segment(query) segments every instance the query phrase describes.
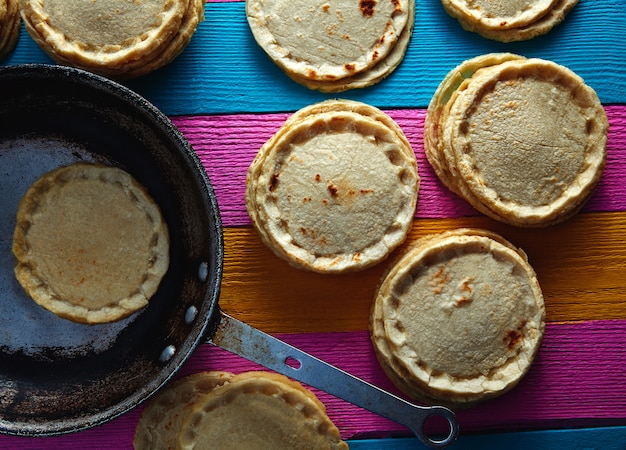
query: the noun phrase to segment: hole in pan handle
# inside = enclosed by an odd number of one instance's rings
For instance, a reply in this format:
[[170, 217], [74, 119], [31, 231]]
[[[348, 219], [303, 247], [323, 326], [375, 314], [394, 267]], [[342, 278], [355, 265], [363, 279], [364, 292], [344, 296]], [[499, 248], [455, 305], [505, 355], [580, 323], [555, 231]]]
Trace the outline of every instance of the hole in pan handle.
[[[429, 448], [445, 448], [454, 443], [460, 431], [455, 415], [450, 409], [440, 406], [427, 407], [415, 405], [345, 372], [240, 321], [220, 311], [220, 322], [210, 342], [222, 348], [284, 375], [316, 388], [387, 418], [407, 427]], [[442, 438], [429, 436], [424, 429], [426, 421], [438, 416], [446, 420], [449, 426], [449, 434]]]

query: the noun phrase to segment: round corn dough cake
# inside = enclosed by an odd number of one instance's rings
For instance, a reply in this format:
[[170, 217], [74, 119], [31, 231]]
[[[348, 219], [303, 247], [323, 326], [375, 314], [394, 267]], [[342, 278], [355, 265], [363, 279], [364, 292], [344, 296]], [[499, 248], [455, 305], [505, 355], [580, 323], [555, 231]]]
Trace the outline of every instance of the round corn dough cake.
[[19, 0], [0, 0], [0, 61], [3, 59], [14, 49], [19, 37], [20, 23], [21, 25], [19, 6]]
[[386, 57], [381, 59], [373, 66], [368, 69], [350, 76], [336, 80], [314, 80], [291, 73], [287, 72], [287, 75], [292, 79], [310, 89], [326, 93], [334, 93], [343, 92], [352, 89], [362, 89], [373, 85], [380, 82], [394, 71], [400, 64], [403, 60], [409, 45], [412, 35], [415, 17], [415, 7], [414, 0], [407, 0], [408, 10], [408, 19], [407, 23], [400, 34], [397, 41]]
[[324, 81], [333, 81], [352, 76], [371, 68], [390, 53], [409, 21], [409, 0], [386, 0], [375, 2], [336, 1], [312, 3], [305, 0], [246, 0], [246, 14], [251, 31], [257, 43], [273, 61], [287, 73], [301, 79]]
[[462, 0], [442, 0], [442, 4], [447, 13], [458, 21], [465, 30], [476, 33], [488, 39], [503, 42], [511, 42], [528, 40], [547, 33], [554, 27], [562, 22], [569, 11], [577, 4], [578, 0], [525, 0], [503, 1], [481, 0], [476, 1]]
[[427, 159], [435, 172], [444, 185], [451, 190], [458, 193], [457, 183], [453, 180], [457, 178], [453, 157], [447, 151], [447, 147], [443, 145], [443, 128], [441, 124], [445, 122], [450, 106], [456, 98], [457, 91], [463, 83], [472, 78], [476, 72], [482, 69], [499, 64], [505, 61], [524, 59], [524, 57], [510, 53], [490, 53], [492, 54], [481, 55], [464, 61], [448, 73], [441, 82], [432, 97], [427, 110], [424, 127], [424, 148]]
[[492, 29], [509, 29], [527, 25], [534, 22], [544, 16], [553, 7], [557, 0], [441, 0], [445, 9], [469, 22], [478, 24], [482, 27]]
[[203, 20], [204, 0], [160, 0], [126, 3], [113, 0], [101, 0], [94, 2], [59, 0], [21, 0], [21, 13], [26, 29], [35, 42], [56, 62], [80, 68], [113, 78], [127, 79], [146, 74], [170, 62], [185, 48], [194, 32], [199, 21]]
[[186, 376], [175, 381], [165, 387], [151, 399], [142, 413], [136, 428], [133, 443], [134, 450], [150, 450], [154, 449], [175, 450], [177, 445], [178, 435], [182, 423], [190, 409], [199, 397], [210, 393], [221, 386], [228, 383], [235, 375], [229, 372], [215, 371], [211, 372], [201, 372]]
[[499, 395], [513, 388], [525, 375], [533, 362], [542, 341], [545, 327], [545, 309], [542, 294], [535, 273], [523, 252], [497, 234], [483, 230], [459, 229], [425, 237], [414, 244], [387, 271], [377, 291], [370, 318], [370, 330], [373, 345], [382, 367], [394, 384], [412, 398], [431, 404], [441, 403], [452, 408], [466, 407]]
[[475, 75], [451, 107], [449, 118], [445, 125], [450, 132], [450, 144], [460, 176], [474, 198], [500, 218], [505, 218], [511, 224], [522, 226], [542, 226], [555, 223], [567, 218], [584, 203], [599, 180], [605, 166], [608, 125], [606, 114], [595, 92], [578, 76], [568, 69], [553, 62], [537, 59], [507, 61]]
[[483, 55], [464, 62], [446, 76], [435, 93], [428, 108], [424, 131], [424, 143], [427, 159], [444, 185], [466, 200], [480, 212], [502, 222], [521, 227], [544, 227], [567, 220], [579, 211], [593, 193], [605, 167], [608, 119], [595, 91], [570, 70], [553, 62], [539, 59], [528, 59], [507, 53]]
[[178, 449], [185, 450], [201, 448], [255, 450], [260, 448], [319, 449], [348, 449], [347, 444], [341, 440], [339, 431], [328, 417], [324, 405], [309, 391], [301, 385], [281, 375], [265, 372], [249, 372], [234, 376], [228, 383], [197, 400], [183, 421], [178, 434]]
[[246, 186], [246, 208], [264, 243], [293, 266], [322, 273], [336, 273], [365, 269], [385, 259], [391, 251], [404, 241], [412, 223], [416, 203], [419, 180], [415, 155], [399, 126], [378, 109], [355, 102], [334, 101], [305, 108], [293, 116], [260, 150], [248, 171]]
[[578, 2], [578, 0], [557, 0], [553, 7], [544, 15], [535, 21], [523, 26], [507, 29], [496, 29], [483, 27], [476, 23], [466, 20], [462, 16], [457, 18], [462, 27], [467, 31], [474, 32], [485, 38], [505, 43], [529, 40], [548, 33], [556, 26], [563, 22], [566, 16], [574, 7]]
[[205, 0], [189, 0], [189, 6], [183, 16], [178, 31], [166, 45], [156, 55], [152, 55], [126, 64], [120, 69], [115, 69], [109, 70], [101, 69], [100, 72], [104, 75], [119, 79], [130, 79], [140, 77], [156, 70], [168, 64], [181, 54], [191, 40], [196, 31], [198, 26], [204, 19], [204, 14]]
[[59, 316], [77, 322], [89, 324], [110, 322], [124, 318], [144, 307], [155, 293], [169, 266], [169, 234], [159, 208], [143, 187], [126, 172], [118, 168], [86, 163], [78, 163], [53, 170], [36, 180], [25, 193], [18, 208], [13, 243], [13, 252], [16, 258], [15, 274], [21, 285], [34, 301]]

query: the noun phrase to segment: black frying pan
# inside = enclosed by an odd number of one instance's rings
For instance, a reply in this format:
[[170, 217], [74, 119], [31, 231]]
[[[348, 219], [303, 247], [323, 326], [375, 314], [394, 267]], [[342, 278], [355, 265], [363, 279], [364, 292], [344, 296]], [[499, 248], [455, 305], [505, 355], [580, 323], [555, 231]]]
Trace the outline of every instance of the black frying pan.
[[[324, 363], [219, 311], [218, 301], [223, 261], [223, 236], [216, 197], [202, 165], [186, 140], [167, 118], [151, 104], [125, 87], [84, 71], [59, 66], [27, 65], [0, 68], [0, 433], [38, 437], [73, 432], [101, 424], [137, 406], [167, 382], [184, 363], [198, 344], [207, 340], [265, 366], [408, 426], [430, 447], [446, 447], [456, 440], [458, 429], [453, 412], [441, 407], [415, 406]], [[171, 242], [170, 269], [147, 308], [119, 322], [93, 326], [77, 324], [58, 317], [37, 305], [25, 294], [13, 275], [12, 237], [18, 203], [28, 186], [43, 174], [59, 166], [79, 161], [92, 161], [117, 166], [130, 173], [145, 186], [161, 208], [170, 231]], [[439, 440], [425, 434], [423, 424], [432, 415], [443, 416], [449, 425], [449, 433]]]

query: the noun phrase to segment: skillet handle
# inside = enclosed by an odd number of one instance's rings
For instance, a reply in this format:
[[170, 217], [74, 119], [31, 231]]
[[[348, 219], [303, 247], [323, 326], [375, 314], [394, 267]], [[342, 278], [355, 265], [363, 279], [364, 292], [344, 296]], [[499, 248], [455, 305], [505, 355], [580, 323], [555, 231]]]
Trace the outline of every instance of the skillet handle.
[[[446, 448], [455, 441], [459, 432], [459, 427], [453, 412], [447, 408], [440, 406], [427, 407], [415, 405], [345, 372], [240, 321], [220, 311], [220, 322], [215, 333], [209, 342], [258, 364], [347, 401], [405, 426], [411, 430], [429, 448]], [[435, 439], [427, 435], [424, 430], [424, 422], [432, 416], [442, 416], [449, 424], [449, 433], [444, 439]]]

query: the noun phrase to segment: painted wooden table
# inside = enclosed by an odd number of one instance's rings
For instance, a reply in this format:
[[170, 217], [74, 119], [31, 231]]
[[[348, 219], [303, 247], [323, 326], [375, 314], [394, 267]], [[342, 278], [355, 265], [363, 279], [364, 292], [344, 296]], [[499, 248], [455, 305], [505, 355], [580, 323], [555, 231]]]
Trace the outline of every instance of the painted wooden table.
[[[527, 252], [545, 294], [548, 324], [544, 343], [530, 372], [512, 392], [471, 409], [457, 412], [462, 434], [453, 448], [582, 448], [626, 449], [626, 63], [626, 3], [622, 0], [581, 0], [564, 22], [547, 35], [525, 43], [500, 44], [466, 32], [443, 11], [439, 0], [417, 0], [415, 31], [403, 64], [387, 79], [374, 87], [342, 93], [338, 96], [363, 101], [385, 110], [401, 125], [415, 151], [422, 181], [410, 242], [422, 235], [461, 226], [475, 226], [497, 231]], [[331, 97], [293, 83], [269, 60], [254, 41], [247, 26], [244, 1], [208, 1], [205, 11], [206, 17], [187, 49], [175, 62], [154, 74], [126, 83], [170, 116], [198, 153], [215, 188], [225, 228], [226, 259], [220, 303], [225, 312], [394, 393], [400, 394], [382, 373], [368, 339], [368, 316], [375, 287], [387, 263], [357, 274], [328, 276], [293, 270], [263, 246], [250, 224], [243, 202], [245, 171], [259, 148], [291, 113], [304, 106]], [[442, 187], [425, 159], [422, 141], [425, 109], [438, 84], [448, 71], [465, 59], [497, 50], [550, 59], [571, 68], [596, 90], [609, 116], [608, 163], [600, 185], [582, 212], [564, 224], [541, 230], [516, 229], [487, 219]], [[390, 449], [423, 448], [403, 427], [316, 390], [351, 449]], [[75, 434], [51, 438], [24, 438], [0, 436], [0, 448], [82, 448], [123, 449], [132, 447], [132, 437], [142, 406], [109, 423]], [[178, 375], [212, 369], [239, 372], [260, 367], [208, 344], [201, 345]], [[2, 64], [51, 62], [23, 30], [17, 48]]]

